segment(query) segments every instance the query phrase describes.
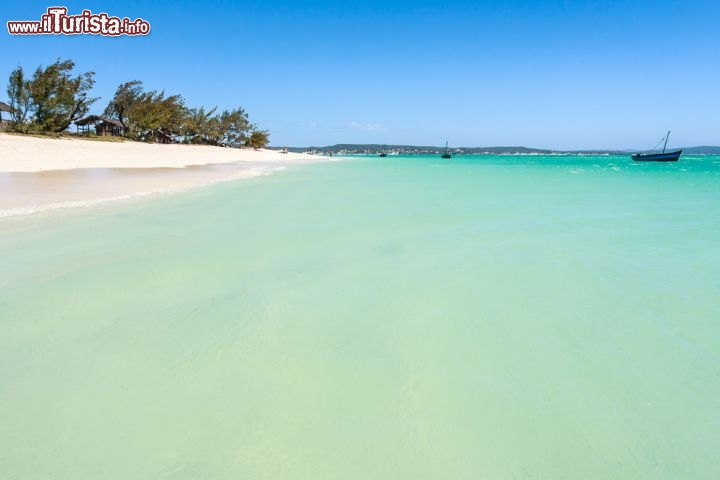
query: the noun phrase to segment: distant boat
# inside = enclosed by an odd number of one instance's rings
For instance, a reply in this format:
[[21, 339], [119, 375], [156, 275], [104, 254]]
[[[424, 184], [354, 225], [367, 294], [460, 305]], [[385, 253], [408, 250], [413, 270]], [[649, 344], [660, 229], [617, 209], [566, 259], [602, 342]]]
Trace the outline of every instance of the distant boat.
[[441, 156], [441, 158], [446, 159], [450, 159], [451, 157], [451, 155], [448, 150], [448, 143], [446, 140], [446, 145], [444, 153]]
[[379, 157], [387, 157], [387, 153], [385, 152], [381, 152], [379, 155]]
[[682, 150], [678, 150], [670, 152], [666, 152], [666, 148], [670, 133], [669, 130], [664, 140], [664, 144], [663, 148], [662, 153], [645, 153], [633, 154], [631, 158], [635, 161], [655, 161], [664, 162], [677, 161], [682, 153]]

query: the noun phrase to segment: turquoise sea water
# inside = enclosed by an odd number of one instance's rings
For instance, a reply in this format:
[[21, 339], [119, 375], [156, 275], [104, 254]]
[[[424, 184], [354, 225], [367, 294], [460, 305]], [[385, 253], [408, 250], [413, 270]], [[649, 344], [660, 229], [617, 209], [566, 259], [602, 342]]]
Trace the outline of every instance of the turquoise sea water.
[[622, 157], [456, 157], [447, 162], [435, 157], [370, 157], [289, 169], [271, 176], [222, 184], [177, 195], [0, 221], [0, 476], [4, 479], [609, 479], [718, 479], [720, 468], [720, 157], [684, 157], [678, 164], [636, 164]]

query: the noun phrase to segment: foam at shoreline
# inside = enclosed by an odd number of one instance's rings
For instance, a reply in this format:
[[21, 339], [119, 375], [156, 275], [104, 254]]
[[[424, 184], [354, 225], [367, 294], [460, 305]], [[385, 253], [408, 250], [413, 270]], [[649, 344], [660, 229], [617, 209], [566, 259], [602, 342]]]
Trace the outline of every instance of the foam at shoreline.
[[0, 134], [0, 150], [4, 153], [0, 157], [0, 219], [60, 209], [84, 207], [164, 193], [171, 193], [224, 181], [253, 177], [270, 173], [286, 167], [322, 161], [322, 157], [291, 153], [284, 154], [271, 150], [241, 149], [194, 145], [164, 145], [133, 142], [109, 142], [62, 138], [40, 138], [21, 135]]
[[252, 178], [269, 174], [286, 169], [283, 165], [271, 166], [224, 165], [220, 164], [211, 166], [189, 167], [181, 169], [80, 169], [76, 170], [35, 173], [0, 174], [0, 185], [4, 186], [0, 194], [0, 219], [41, 213], [55, 210], [88, 207], [164, 194], [171, 194], [224, 182]]

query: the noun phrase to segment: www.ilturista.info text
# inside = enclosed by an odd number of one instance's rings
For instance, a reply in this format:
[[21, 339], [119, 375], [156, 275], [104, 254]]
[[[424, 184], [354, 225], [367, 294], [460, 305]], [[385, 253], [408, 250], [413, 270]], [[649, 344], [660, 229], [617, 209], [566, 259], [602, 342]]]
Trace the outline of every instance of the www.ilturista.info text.
[[105, 13], [94, 14], [89, 10], [84, 10], [80, 15], [67, 15], [67, 7], [50, 7], [41, 17], [40, 21], [8, 21], [7, 25], [9, 34], [18, 35], [63, 34], [67, 35], [82, 34], [89, 34], [113, 36], [128, 35], [147, 35], [150, 31], [150, 24], [141, 18], [132, 21], [127, 17], [122, 19]]

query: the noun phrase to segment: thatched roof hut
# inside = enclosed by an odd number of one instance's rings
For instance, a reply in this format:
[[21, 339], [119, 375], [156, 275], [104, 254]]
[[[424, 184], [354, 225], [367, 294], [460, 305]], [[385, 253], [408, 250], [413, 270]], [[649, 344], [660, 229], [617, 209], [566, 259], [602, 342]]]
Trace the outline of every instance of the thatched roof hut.
[[165, 132], [161, 129], [159, 129], [154, 132], [153, 137], [155, 143], [167, 144], [176, 143], [172, 136], [168, 133]]
[[75, 122], [78, 131], [88, 132], [91, 125], [95, 128], [97, 135], [104, 136], [122, 136], [128, 128], [120, 122], [120, 121], [97, 115], [90, 115]]
[[2, 114], [3, 111], [10, 113], [12, 113], [12, 107], [6, 103], [1, 101], [0, 102], [0, 126], [3, 123]]

